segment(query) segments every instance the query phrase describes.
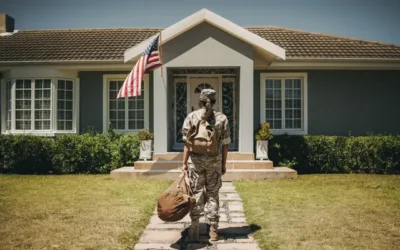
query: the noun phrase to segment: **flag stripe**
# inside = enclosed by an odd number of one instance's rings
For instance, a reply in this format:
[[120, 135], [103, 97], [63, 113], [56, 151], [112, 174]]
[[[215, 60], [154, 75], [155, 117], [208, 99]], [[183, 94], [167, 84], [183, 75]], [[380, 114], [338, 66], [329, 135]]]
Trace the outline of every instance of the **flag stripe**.
[[157, 36], [149, 45], [136, 63], [132, 70], [129, 74], [125, 80], [123, 85], [120, 90], [117, 97], [118, 98], [137, 96], [141, 96], [141, 87], [144, 73], [154, 69], [162, 65], [160, 55], [159, 57], [158, 44], [159, 36]]

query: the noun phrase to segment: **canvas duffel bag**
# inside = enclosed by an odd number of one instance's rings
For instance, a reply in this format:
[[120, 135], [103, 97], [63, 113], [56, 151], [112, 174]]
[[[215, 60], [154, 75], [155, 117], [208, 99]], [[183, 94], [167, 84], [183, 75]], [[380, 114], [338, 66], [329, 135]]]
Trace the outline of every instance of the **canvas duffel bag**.
[[158, 213], [158, 217], [162, 220], [166, 222], [175, 222], [180, 220], [184, 218], [192, 209], [195, 203], [190, 185], [190, 180], [189, 180], [187, 171], [183, 171], [181, 175], [159, 196], [157, 209]]

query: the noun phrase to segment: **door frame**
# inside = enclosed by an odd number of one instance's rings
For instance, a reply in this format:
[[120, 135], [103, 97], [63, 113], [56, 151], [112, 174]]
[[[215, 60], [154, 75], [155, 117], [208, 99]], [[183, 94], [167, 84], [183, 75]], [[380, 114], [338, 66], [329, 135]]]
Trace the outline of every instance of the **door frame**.
[[[190, 99], [191, 89], [191, 78], [218, 78], [218, 90], [216, 90], [218, 95], [218, 105], [223, 113], [222, 107], [223, 107], [222, 103], [223, 99], [222, 91], [223, 81], [223, 77], [228, 76], [234, 78], [237, 76], [234, 74], [173, 74], [173, 76], [182, 76], [186, 77], [186, 88], [187, 114], [191, 113]], [[179, 151], [183, 150], [183, 143], [177, 143], [175, 140], [176, 133], [179, 132], [175, 130], [177, 126], [176, 111], [176, 107], [177, 106], [173, 105], [173, 111], [172, 109], [174, 119], [172, 124], [174, 129], [172, 129], [173, 134], [172, 149], [174, 151]], [[175, 96], [175, 84], [182, 78], [178, 78], [173, 80], [173, 96]], [[233, 82], [235, 88], [236, 82]], [[172, 100], [173, 103], [176, 100]], [[231, 146], [235, 148], [235, 145]], [[239, 107], [234, 107], [237, 108]]]

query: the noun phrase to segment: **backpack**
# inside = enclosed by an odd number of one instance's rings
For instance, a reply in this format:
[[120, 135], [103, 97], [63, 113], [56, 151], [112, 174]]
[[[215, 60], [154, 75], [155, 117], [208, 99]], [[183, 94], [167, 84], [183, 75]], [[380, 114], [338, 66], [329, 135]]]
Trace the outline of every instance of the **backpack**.
[[187, 140], [187, 144], [189, 151], [194, 153], [199, 154], [210, 156], [214, 156], [218, 154], [218, 147], [217, 143], [216, 132], [214, 128], [209, 124], [207, 120], [200, 119], [197, 123], [194, 128], [194, 133], [190, 134]]
[[159, 197], [157, 207], [158, 217], [162, 220], [166, 222], [174, 222], [178, 221], [182, 219], [191, 211], [195, 204], [196, 200], [192, 197], [193, 195], [190, 185], [190, 182], [187, 171], [183, 171], [179, 178], [172, 183]]

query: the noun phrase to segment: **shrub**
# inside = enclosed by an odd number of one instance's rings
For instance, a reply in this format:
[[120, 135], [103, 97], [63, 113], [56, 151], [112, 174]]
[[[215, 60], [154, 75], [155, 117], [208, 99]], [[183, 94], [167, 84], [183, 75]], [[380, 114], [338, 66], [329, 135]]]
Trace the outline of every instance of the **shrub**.
[[0, 135], [0, 172], [5, 173], [37, 174], [44, 174], [52, 172], [52, 166], [51, 162], [53, 141], [49, 138], [45, 138], [29, 135]]
[[291, 136], [283, 135], [274, 137], [270, 146], [270, 157], [274, 162], [275, 165], [281, 165], [288, 164], [300, 173], [366, 173], [389, 174], [400, 174], [400, 135], [390, 136], [379, 135], [373, 136], [361, 136], [357, 137], [349, 136]]
[[147, 140], [153, 140], [154, 136], [150, 131], [146, 129], [143, 129], [138, 132], [138, 137], [140, 141]]
[[273, 138], [272, 133], [270, 129], [270, 126], [268, 122], [263, 122], [260, 126], [260, 127], [256, 134], [255, 139], [258, 140], [269, 140]]

